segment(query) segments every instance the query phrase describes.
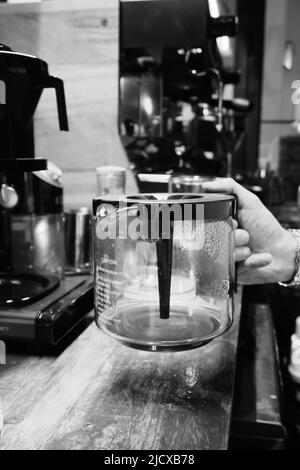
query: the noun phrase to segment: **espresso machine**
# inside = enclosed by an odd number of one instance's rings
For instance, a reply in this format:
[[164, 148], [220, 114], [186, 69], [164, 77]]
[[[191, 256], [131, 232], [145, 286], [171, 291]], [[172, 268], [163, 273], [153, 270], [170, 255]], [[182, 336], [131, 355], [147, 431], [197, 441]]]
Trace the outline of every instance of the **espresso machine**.
[[[168, 175], [179, 174], [218, 177], [233, 176], [232, 161], [245, 136], [245, 121], [252, 107], [248, 100], [234, 97], [234, 87], [239, 84], [241, 73], [234, 64], [234, 43], [238, 28], [238, 17], [230, 14], [218, 3], [219, 17], [211, 6], [212, 2], [205, 0], [171, 1], [163, 0], [159, 2], [151, 0], [134, 2], [121, 0], [120, 107], [119, 120], [121, 137], [141, 192], [166, 192], [168, 185]], [[145, 23], [138, 20], [144, 17], [148, 18]], [[227, 46], [225, 55], [224, 42]], [[228, 62], [228, 53], [231, 58]]]
[[63, 194], [62, 173], [58, 167], [44, 159], [35, 158], [33, 117], [43, 90], [47, 88], [54, 88], [56, 92], [59, 127], [60, 131], [69, 131], [63, 80], [49, 75], [47, 63], [35, 57], [15, 52], [1, 44], [0, 49], [0, 253], [0, 338], [6, 342], [30, 342], [38, 346], [47, 345], [56, 346], [73, 329], [92, 308], [92, 289], [90, 277], [84, 276], [65, 278], [65, 255]]

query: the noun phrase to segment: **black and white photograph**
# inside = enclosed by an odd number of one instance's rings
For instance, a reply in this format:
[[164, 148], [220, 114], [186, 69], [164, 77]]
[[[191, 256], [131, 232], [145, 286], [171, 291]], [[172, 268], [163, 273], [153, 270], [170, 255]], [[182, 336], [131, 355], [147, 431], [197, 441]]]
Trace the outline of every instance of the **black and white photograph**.
[[99, 465], [129, 468], [185, 466], [196, 467], [202, 464], [202, 451], [300, 451], [300, 0], [0, 0], [0, 451], [99, 451]]

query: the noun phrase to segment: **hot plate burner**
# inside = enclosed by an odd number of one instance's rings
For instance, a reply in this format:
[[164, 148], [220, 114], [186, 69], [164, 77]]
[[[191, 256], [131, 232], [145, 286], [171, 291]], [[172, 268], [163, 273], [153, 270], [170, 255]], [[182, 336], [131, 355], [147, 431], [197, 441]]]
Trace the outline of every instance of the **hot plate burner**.
[[55, 276], [42, 275], [35, 273], [25, 274], [19, 273], [21, 274], [0, 274], [0, 307], [16, 307], [26, 305], [37, 301], [46, 296], [57, 288], [61, 281]]

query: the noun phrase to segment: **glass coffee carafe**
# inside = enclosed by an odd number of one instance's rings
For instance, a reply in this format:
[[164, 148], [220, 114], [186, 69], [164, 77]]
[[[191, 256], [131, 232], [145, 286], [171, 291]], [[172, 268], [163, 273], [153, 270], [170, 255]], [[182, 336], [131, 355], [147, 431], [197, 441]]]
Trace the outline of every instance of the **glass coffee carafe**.
[[234, 247], [232, 218], [235, 211], [235, 197], [227, 195], [197, 194], [157, 194], [149, 195], [125, 196], [115, 199], [108, 196], [98, 200], [94, 221], [95, 292], [96, 323], [102, 331], [130, 347], [154, 351], [186, 350], [203, 346], [224, 333], [232, 325], [233, 313], [232, 301], [234, 282]]

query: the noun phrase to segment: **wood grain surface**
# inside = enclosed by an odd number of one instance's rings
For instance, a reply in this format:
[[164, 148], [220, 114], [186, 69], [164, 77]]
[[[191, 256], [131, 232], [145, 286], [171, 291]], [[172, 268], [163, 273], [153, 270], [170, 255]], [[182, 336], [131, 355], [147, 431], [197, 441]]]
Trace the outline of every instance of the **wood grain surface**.
[[0, 393], [3, 403], [5, 427], [0, 449], [79, 449], [130, 450], [134, 449], [155, 450], [167, 450], [226, 449], [228, 442], [234, 381], [241, 294], [235, 297], [235, 321], [233, 327], [222, 337], [203, 348], [187, 352], [169, 353], [148, 353], [127, 348], [99, 331], [93, 323], [59, 358], [22, 356], [10, 356], [7, 365], [0, 368]]
[[[32, 54], [46, 61], [51, 75], [55, 75], [64, 80], [69, 120], [70, 132], [59, 132], [55, 95], [53, 90], [45, 90], [39, 103], [35, 119], [36, 156], [50, 159], [60, 167], [65, 173], [65, 207], [79, 207], [85, 205], [91, 205], [91, 201], [96, 192], [96, 184], [95, 167], [108, 164], [122, 165], [128, 168], [129, 164], [118, 135], [119, 46], [119, 0], [90, 0], [82, 2], [75, 0], [62, 0], [38, 3], [13, 5], [0, 4], [0, 41], [7, 44], [16, 51]], [[136, 191], [136, 186], [132, 174], [128, 169], [128, 191]]]

